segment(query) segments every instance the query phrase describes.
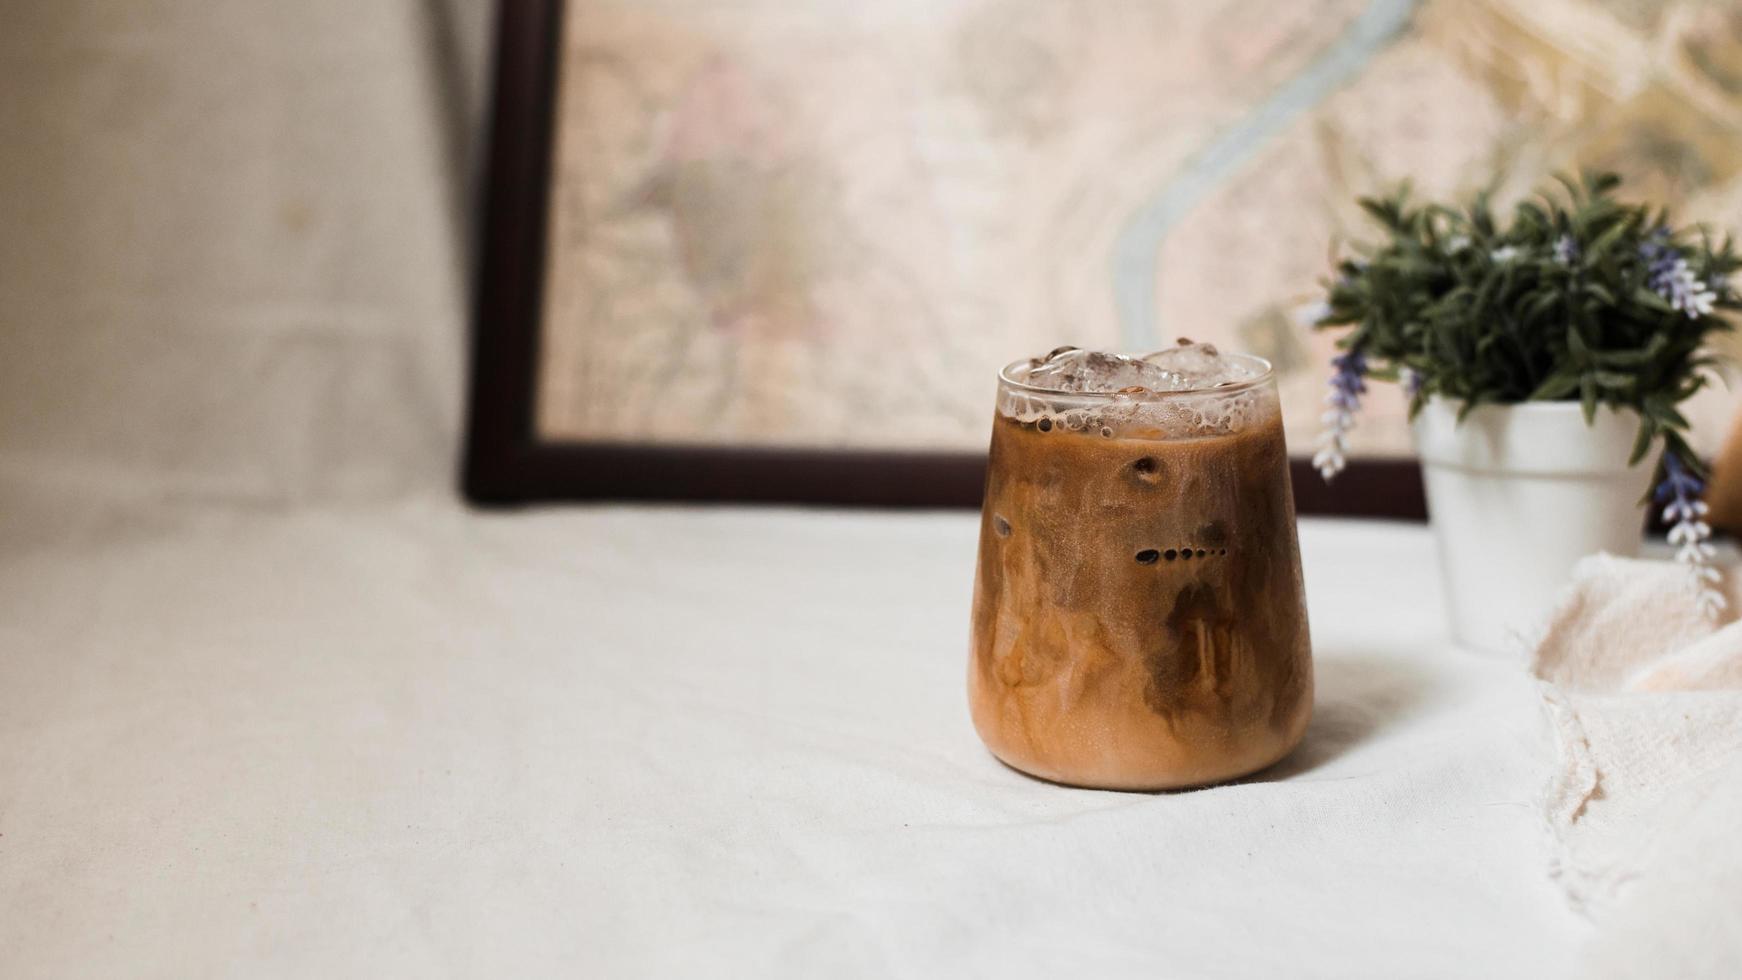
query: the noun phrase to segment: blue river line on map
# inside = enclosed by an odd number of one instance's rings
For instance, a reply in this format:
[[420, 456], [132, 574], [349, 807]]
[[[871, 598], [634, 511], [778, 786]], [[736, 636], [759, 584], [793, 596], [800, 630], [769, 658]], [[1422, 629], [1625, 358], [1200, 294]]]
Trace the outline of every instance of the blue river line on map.
[[1224, 182], [1238, 173], [1263, 147], [1361, 71], [1403, 31], [1421, 0], [1373, 0], [1326, 51], [1276, 90], [1272, 95], [1198, 151], [1124, 224], [1113, 246], [1112, 275], [1123, 350], [1140, 351], [1161, 347], [1164, 332], [1156, 299], [1158, 259], [1162, 247], [1172, 229]]

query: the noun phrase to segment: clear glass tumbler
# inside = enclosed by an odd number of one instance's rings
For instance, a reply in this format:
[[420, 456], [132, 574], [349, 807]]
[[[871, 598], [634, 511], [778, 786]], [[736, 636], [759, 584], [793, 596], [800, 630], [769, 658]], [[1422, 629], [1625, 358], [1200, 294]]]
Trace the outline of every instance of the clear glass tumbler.
[[1274, 376], [1263, 358], [1230, 354], [1244, 380], [1180, 391], [1063, 392], [1026, 384], [1033, 361], [1017, 362], [1001, 370], [980, 536], [968, 676], [971, 713], [980, 737], [998, 758], [1020, 770], [1051, 781], [1091, 787], [1150, 790], [1209, 784], [1255, 772], [1283, 758], [1303, 736], [1313, 702], [1310, 645], [1286, 448]]

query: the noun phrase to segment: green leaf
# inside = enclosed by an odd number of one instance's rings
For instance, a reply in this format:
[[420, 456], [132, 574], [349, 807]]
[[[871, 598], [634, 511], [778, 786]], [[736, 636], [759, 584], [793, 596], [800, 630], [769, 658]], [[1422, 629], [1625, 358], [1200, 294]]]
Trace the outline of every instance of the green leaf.
[[1612, 367], [1633, 367], [1647, 364], [1661, 355], [1668, 344], [1668, 338], [1661, 334], [1654, 334], [1643, 349], [1630, 350], [1591, 351], [1589, 356], [1594, 363]]
[[1687, 420], [1667, 399], [1655, 396], [1646, 398], [1644, 404], [1645, 413], [1664, 427], [1686, 430], [1690, 427]]
[[1679, 315], [1670, 304], [1660, 296], [1641, 286], [1635, 288], [1632, 297], [1634, 303], [1652, 310], [1659, 312]]
[[1575, 325], [1569, 324], [1566, 333], [1566, 341], [1569, 352], [1576, 363], [1582, 364], [1588, 361], [1590, 356], [1590, 351]]
[[1564, 370], [1544, 380], [1530, 396], [1528, 400], [1538, 401], [1563, 399], [1579, 389], [1580, 380], [1579, 375], [1569, 370]]
[[1630, 217], [1627, 217], [1615, 222], [1600, 234], [1585, 250], [1586, 257], [1597, 258], [1608, 253], [1624, 235], [1633, 230], [1633, 223]]
[[1544, 290], [1526, 305], [1523, 319], [1528, 321], [1534, 320], [1550, 311], [1563, 299], [1557, 292]]
[[1642, 418], [1638, 430], [1628, 461], [1629, 466], [1636, 464], [1642, 460], [1649, 450], [1654, 434], [1654, 427], [1646, 420]]

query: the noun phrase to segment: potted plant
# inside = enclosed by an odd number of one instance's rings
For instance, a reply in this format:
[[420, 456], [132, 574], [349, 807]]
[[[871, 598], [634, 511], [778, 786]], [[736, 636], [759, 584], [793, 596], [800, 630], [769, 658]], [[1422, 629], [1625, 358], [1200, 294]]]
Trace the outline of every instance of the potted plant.
[[1410, 202], [1407, 188], [1388, 198], [1359, 201], [1384, 232], [1382, 242], [1338, 263], [1318, 328], [1340, 329], [1323, 436], [1314, 463], [1328, 481], [1343, 468], [1347, 434], [1369, 379], [1401, 382], [1406, 388], [1456, 639], [1483, 650], [1504, 649], [1545, 610], [1577, 559], [1599, 550], [1634, 555], [1640, 542], [1651, 449], [1661, 444], [1661, 479], [1655, 493], [1680, 561], [1689, 565], [1691, 597], [1709, 617], [1723, 609], [1705, 515], [1701, 462], [1686, 441], [1688, 422], [1676, 406], [1706, 385], [1715, 361], [1703, 344], [1713, 332], [1729, 328], [1720, 312], [1742, 307], [1728, 280], [1742, 260], [1700, 228], [1674, 228], [1665, 212], [1617, 200], [1618, 176], [1598, 173], [1517, 204], [1508, 223], [1497, 220], [1485, 193], [1462, 209]]

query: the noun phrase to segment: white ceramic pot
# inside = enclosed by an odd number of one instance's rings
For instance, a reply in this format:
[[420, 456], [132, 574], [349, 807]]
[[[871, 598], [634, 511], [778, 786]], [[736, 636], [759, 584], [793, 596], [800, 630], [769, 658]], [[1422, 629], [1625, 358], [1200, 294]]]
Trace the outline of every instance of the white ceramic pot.
[[1577, 402], [1545, 402], [1481, 406], [1458, 424], [1459, 403], [1435, 398], [1422, 408], [1415, 421], [1415, 434], [1439, 556], [1453, 636], [1462, 645], [1486, 652], [1512, 652], [1548, 610], [1578, 558], [1601, 551], [1626, 556], [1636, 555], [1642, 542], [1645, 513], [1641, 501], [1651, 477], [1651, 456], [1630, 468], [1626, 462], [1637, 432], [1637, 415], [1600, 407], [1594, 424], [1587, 425]]

